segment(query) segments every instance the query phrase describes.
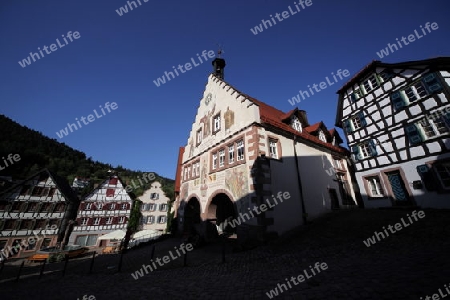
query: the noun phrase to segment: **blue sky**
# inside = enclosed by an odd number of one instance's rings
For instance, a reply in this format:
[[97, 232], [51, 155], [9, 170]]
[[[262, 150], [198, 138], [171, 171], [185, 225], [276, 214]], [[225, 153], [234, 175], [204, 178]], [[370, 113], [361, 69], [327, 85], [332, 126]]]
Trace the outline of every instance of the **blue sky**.
[[[96, 0], [61, 1], [53, 0], [2, 0], [0, 6], [0, 112], [19, 123], [84, 152], [95, 160], [142, 171], [155, 171], [161, 175], [174, 178], [179, 145], [185, 145], [209, 74], [212, 70], [211, 59], [158, 87], [152, 82], [174, 66], [186, 63], [204, 50], [217, 50], [217, 43], [222, 44], [226, 61], [225, 80], [243, 92], [287, 112], [294, 107], [287, 101], [309, 85], [319, 83], [339, 69], [348, 69], [352, 76], [372, 60], [380, 60], [376, 53], [397, 39], [412, 34], [427, 22], [436, 22], [439, 28], [382, 59], [383, 63], [425, 59], [438, 56], [450, 56], [450, 20], [448, 16], [450, 5], [448, 0], [417, 1], [312, 0], [312, 5], [254, 36], [250, 30], [274, 14], [296, 9], [293, 1], [253, 0], [208, 1], [204, 0], [180, 1], [140, 1], [141, 5], [119, 16], [116, 10], [128, 4], [125, 0], [100, 1]], [[311, 124], [321, 120], [330, 128], [334, 126], [337, 103], [336, 91], [345, 83], [341, 81], [300, 102], [299, 108], [306, 110]], [[107, 102], [116, 102], [119, 107], [60, 139], [56, 133], [71, 123], [92, 113]], [[18, 63], [40, 48], [56, 43], [57, 37], [64, 46], [23, 68]], [[61, 38], [69, 32], [79, 31], [79, 38], [65, 44]]]

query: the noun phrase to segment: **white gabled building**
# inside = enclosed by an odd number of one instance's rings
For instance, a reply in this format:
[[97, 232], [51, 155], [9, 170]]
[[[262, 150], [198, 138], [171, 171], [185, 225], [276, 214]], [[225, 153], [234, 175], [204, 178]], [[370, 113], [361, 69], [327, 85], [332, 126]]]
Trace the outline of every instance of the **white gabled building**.
[[[175, 205], [179, 228], [186, 234], [190, 233], [193, 225], [209, 220], [217, 225], [223, 224], [226, 219], [237, 219], [253, 212], [253, 216], [237, 227], [237, 234], [256, 236], [262, 238], [283, 233], [304, 223], [304, 219], [316, 217], [335, 208], [352, 207], [356, 206], [355, 195], [348, 168], [349, 151], [337, 145], [342, 141], [335, 130], [329, 131], [322, 122], [310, 126], [305, 112], [297, 109], [286, 113], [238, 91], [223, 79], [223, 70], [226, 62], [221, 58], [217, 58], [213, 61], [214, 71], [209, 77], [185, 146], [180, 148], [175, 185], [176, 198]], [[289, 199], [275, 201], [272, 195], [277, 197], [281, 194], [290, 195]], [[270, 202], [269, 209], [258, 214], [257, 210]]]
[[436, 208], [450, 208], [450, 57], [398, 63], [383, 63], [379, 61], [373, 61], [357, 74], [338, 91], [339, 99], [336, 121], [336, 126], [343, 127], [355, 162], [357, 182], [360, 188], [366, 208], [407, 205]]
[[[65, 237], [69, 222], [75, 218], [79, 202], [77, 197], [66, 180], [54, 174], [48, 170], [44, 169], [18, 184], [0, 194], [0, 249], [6, 258], [19, 258], [31, 256], [37, 251], [43, 248], [68, 243]], [[11, 251], [14, 246], [15, 250]]]
[[107, 240], [101, 241], [97, 241], [98, 238], [105, 234], [118, 230], [126, 231], [131, 212], [132, 204], [132, 199], [128, 193], [126, 188], [118, 176], [111, 176], [102, 183], [88, 195], [82, 199], [76, 218], [76, 223], [71, 234], [70, 239], [71, 243], [79, 245], [93, 247], [97, 246], [102, 247], [107, 245]]
[[161, 183], [156, 181], [151, 183], [151, 185], [149, 189], [145, 191], [143, 195], [138, 198], [142, 201], [141, 208], [142, 218], [141, 220], [142, 230], [149, 230], [151, 229], [163, 232], [167, 229], [167, 216], [169, 204], [170, 199], [165, 195], [161, 187]]

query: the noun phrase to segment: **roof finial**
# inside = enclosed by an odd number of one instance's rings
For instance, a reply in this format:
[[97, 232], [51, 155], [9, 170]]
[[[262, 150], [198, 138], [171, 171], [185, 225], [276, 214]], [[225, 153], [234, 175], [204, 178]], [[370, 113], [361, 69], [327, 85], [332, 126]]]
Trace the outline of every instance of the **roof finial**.
[[216, 43], [218, 47], [218, 51], [217, 52], [218, 58], [221, 58], [221, 54], [224, 53], [222, 45], [221, 45], [217, 43]]

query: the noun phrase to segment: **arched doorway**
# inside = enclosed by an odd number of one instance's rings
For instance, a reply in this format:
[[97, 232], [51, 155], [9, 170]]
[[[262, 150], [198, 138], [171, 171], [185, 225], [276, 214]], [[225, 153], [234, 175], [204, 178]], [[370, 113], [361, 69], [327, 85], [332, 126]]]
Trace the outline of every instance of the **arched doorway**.
[[[230, 221], [236, 219], [236, 211], [233, 203], [231, 199], [224, 193], [219, 193], [213, 197], [208, 207], [208, 219], [215, 222], [216, 226], [221, 226], [226, 220]], [[235, 232], [235, 229], [230, 226], [227, 226], [227, 232]]]
[[185, 204], [184, 211], [184, 227], [183, 225], [184, 233], [188, 234], [192, 232], [192, 227], [196, 224], [197, 224], [201, 222], [200, 211], [200, 204], [197, 198], [193, 197]]

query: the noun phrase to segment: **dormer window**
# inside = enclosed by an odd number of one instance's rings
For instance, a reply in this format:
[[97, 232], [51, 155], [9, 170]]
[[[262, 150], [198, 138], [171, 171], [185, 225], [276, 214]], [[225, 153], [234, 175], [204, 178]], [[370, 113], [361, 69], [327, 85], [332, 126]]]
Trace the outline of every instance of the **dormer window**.
[[291, 123], [292, 128], [296, 130], [297, 131], [302, 132], [302, 126], [300, 122], [297, 117], [293, 117]]
[[323, 131], [321, 129], [319, 132], [319, 139], [324, 142], [327, 142], [326, 137]]

